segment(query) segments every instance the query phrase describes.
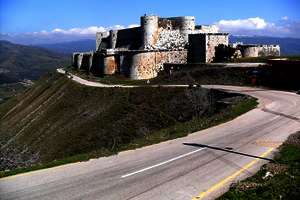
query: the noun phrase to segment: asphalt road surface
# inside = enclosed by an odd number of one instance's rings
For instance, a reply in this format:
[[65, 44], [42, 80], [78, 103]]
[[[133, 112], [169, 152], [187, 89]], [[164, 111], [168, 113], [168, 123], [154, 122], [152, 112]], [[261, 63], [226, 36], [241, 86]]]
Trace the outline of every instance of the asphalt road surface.
[[[262, 158], [271, 158], [274, 151], [290, 134], [300, 130], [300, 96], [293, 93], [252, 88], [227, 86], [205, 86], [209, 87], [220, 88], [230, 91], [248, 94], [259, 99], [259, 107], [229, 122], [201, 131], [193, 133], [185, 137], [133, 150], [123, 152], [118, 155], [91, 160], [18, 175], [0, 179], [0, 199], [92, 199], [114, 200], [135, 199], [174, 199], [178, 200], [193, 199], [212, 199], [225, 192], [231, 183], [249, 176], [253, 175], [266, 160], [252, 157], [250, 156], [258, 156]], [[209, 146], [226, 149], [231, 151], [221, 151]], [[183, 144], [193, 142], [193, 146]]]

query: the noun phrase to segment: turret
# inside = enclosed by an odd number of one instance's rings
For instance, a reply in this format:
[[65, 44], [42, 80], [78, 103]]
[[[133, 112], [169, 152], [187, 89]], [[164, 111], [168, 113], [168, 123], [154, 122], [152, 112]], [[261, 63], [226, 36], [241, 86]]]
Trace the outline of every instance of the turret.
[[143, 49], [152, 49], [155, 45], [158, 39], [158, 16], [142, 16], [141, 19], [141, 25], [143, 36]]
[[193, 16], [186, 16], [182, 17], [178, 17], [178, 20], [180, 24], [180, 29], [181, 33], [187, 42], [188, 40], [188, 35], [192, 33], [195, 29], [195, 17]]
[[108, 31], [110, 32], [110, 37], [109, 35], [110, 41], [110, 47], [111, 49], [115, 49], [116, 47], [117, 42], [117, 38], [118, 30], [112, 30]]

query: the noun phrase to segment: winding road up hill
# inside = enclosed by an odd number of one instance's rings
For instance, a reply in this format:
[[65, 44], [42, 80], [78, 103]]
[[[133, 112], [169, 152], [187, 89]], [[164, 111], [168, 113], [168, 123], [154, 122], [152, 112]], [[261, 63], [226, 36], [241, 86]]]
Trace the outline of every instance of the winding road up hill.
[[[173, 199], [177, 200], [204, 199], [211, 199], [225, 192], [231, 183], [251, 175], [265, 162], [264, 158], [269, 158], [278, 146], [291, 134], [300, 130], [300, 96], [291, 92], [287, 92], [245, 87], [223, 86], [208, 86], [206, 87], [222, 89], [227, 91], [247, 94], [259, 98], [259, 107], [229, 122], [201, 131], [196, 132], [185, 137], [130, 151], [126, 151], [114, 156], [100, 158], [85, 162], [72, 164], [63, 166], [0, 179], [0, 193], [2, 199], [102, 199], [106, 200], [133, 199]], [[230, 149], [232, 151], [220, 151], [210, 147], [216, 147], [226, 150]], [[81, 84], [87, 84], [77, 79], [72, 79]], [[81, 117], [90, 117], [83, 112]], [[258, 155], [261, 159], [252, 157]], [[99, 85], [94, 87], [104, 87]]]

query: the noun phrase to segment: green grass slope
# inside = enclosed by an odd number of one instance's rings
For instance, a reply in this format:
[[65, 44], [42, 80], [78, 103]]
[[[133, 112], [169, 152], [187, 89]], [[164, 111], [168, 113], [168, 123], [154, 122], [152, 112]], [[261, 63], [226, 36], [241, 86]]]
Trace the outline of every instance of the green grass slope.
[[[256, 101], [247, 97], [200, 88], [154, 88], [150, 87], [136, 88], [98, 88], [88, 87], [75, 83], [62, 75], [53, 73], [36, 82], [32, 88], [19, 96], [14, 97], [0, 105], [0, 143], [1, 147], [0, 158], [0, 171], [22, 167], [29, 167], [33, 165], [40, 164], [51, 166], [73, 161], [87, 159], [93, 157], [110, 155], [126, 149], [131, 149], [186, 135], [190, 133], [222, 122], [233, 118], [256, 106]], [[227, 102], [232, 102], [232, 104], [217, 103], [225, 97]]]

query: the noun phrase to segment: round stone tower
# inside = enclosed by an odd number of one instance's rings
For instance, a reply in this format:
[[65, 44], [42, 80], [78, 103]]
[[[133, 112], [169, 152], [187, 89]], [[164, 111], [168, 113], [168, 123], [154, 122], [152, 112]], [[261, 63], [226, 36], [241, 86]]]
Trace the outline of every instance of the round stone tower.
[[110, 47], [111, 49], [115, 49], [116, 48], [117, 40], [117, 36], [118, 30], [111, 30], [109, 31], [110, 35], [109, 37], [110, 39]]
[[177, 17], [179, 18], [177, 19], [179, 23], [181, 33], [187, 42], [188, 40], [188, 35], [192, 33], [195, 29], [195, 17], [193, 16], [185, 16], [181, 17]]
[[141, 26], [143, 34], [143, 49], [152, 49], [154, 48], [159, 36], [158, 35], [158, 16], [154, 16], [150, 15], [152, 16], [142, 16], [141, 19]]

